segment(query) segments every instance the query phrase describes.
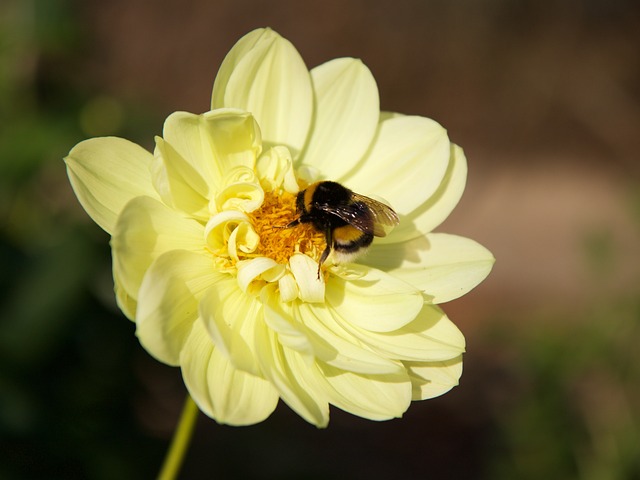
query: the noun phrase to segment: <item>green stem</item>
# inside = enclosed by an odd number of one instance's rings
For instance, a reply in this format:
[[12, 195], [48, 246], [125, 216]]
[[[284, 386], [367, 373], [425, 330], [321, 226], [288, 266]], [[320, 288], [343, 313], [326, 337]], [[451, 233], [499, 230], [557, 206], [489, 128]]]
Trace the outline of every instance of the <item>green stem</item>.
[[170, 446], [162, 467], [158, 476], [158, 480], [172, 480], [176, 479], [188, 448], [199, 411], [197, 406], [189, 395], [187, 395], [177, 428], [175, 432]]

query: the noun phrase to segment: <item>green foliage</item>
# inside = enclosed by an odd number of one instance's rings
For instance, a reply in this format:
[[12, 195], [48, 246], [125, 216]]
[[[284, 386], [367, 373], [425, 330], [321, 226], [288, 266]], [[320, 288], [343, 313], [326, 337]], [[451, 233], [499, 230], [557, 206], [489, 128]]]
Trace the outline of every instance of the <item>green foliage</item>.
[[528, 479], [551, 478], [594, 480], [600, 479], [627, 480], [640, 478], [640, 352], [636, 345], [640, 334], [640, 299], [632, 298], [613, 301], [590, 309], [582, 317], [556, 316], [543, 320], [546, 327], [524, 331], [512, 346], [520, 360], [511, 367], [510, 376], [519, 387], [509, 406], [497, 415], [501, 443], [493, 459], [492, 471], [488, 478], [503, 479]]
[[[85, 216], [70, 190], [62, 159], [73, 145], [85, 137], [87, 107], [95, 101], [76, 87], [77, 66], [82, 36], [73, 17], [74, 2], [67, 0], [11, 0], [0, 3], [0, 265], [0, 452], [0, 478], [151, 478], [165, 449], [164, 442], [143, 433], [134, 418], [134, 400], [139, 386], [131, 366], [140, 351], [131, 324], [118, 313], [113, 304], [108, 238]], [[117, 134], [127, 127], [126, 122], [108, 124], [109, 130], [99, 131], [101, 123], [88, 119], [88, 125], [97, 125], [97, 134]], [[137, 128], [149, 128], [142, 121]]]

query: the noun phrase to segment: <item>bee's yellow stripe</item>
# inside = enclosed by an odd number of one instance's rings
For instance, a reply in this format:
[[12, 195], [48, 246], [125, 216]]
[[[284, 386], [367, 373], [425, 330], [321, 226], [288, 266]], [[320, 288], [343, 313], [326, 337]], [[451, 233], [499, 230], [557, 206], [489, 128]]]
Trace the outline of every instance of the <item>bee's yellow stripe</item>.
[[344, 244], [354, 242], [361, 238], [363, 236], [363, 232], [354, 227], [350, 225], [346, 225], [344, 226], [338, 227], [333, 230], [333, 235], [334, 241]]

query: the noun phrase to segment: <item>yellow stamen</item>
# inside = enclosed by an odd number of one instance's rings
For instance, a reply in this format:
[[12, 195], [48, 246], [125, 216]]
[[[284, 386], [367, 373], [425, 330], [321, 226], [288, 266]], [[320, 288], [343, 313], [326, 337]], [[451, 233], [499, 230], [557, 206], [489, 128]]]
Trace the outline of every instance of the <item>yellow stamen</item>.
[[265, 198], [261, 207], [249, 215], [253, 226], [260, 239], [260, 243], [257, 254], [271, 258], [280, 264], [286, 264], [291, 256], [298, 251], [318, 260], [326, 245], [324, 235], [316, 230], [309, 224], [302, 224], [289, 228], [283, 228], [297, 218], [295, 203], [296, 203], [296, 196], [285, 192], [281, 195], [265, 192]]

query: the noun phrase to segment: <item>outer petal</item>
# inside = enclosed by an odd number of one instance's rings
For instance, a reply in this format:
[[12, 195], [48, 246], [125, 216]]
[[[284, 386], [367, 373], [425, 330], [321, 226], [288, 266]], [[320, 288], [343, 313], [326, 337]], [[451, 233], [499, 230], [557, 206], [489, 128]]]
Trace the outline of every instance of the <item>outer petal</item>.
[[421, 310], [423, 303], [422, 294], [412, 286], [381, 271], [367, 267], [353, 264], [349, 266], [350, 270], [359, 273], [358, 278], [348, 279], [332, 276], [327, 283], [326, 294], [327, 303], [333, 311], [335, 316], [350, 324], [356, 325], [361, 328], [377, 332], [386, 332], [396, 330], [411, 322]]
[[284, 145], [290, 148], [294, 156], [302, 150], [310, 128], [313, 105], [311, 82], [308, 70], [299, 54], [291, 43], [270, 29], [258, 29], [246, 35], [236, 43], [223, 62], [215, 80], [212, 97], [212, 109], [227, 107], [239, 108], [253, 114], [261, 128], [264, 140], [272, 145]]
[[314, 356], [328, 365], [347, 371], [368, 374], [394, 374], [404, 370], [401, 364], [375, 352], [346, 330], [335, 320], [326, 306], [306, 303], [298, 301], [295, 305], [295, 314], [313, 347]]
[[450, 152], [450, 143], [445, 129], [431, 119], [414, 116], [396, 116], [387, 118], [380, 122], [372, 149], [362, 161], [345, 177], [339, 180], [349, 187], [360, 194], [374, 194], [388, 201], [395, 211], [401, 215], [408, 215], [433, 195], [441, 184], [449, 164]]
[[141, 147], [125, 139], [114, 137], [103, 137], [86, 140], [76, 145], [65, 159], [68, 174], [72, 187], [82, 206], [96, 223], [108, 233], [111, 234], [120, 211], [132, 198], [143, 195], [159, 198], [151, 183], [150, 165], [154, 157]]
[[205, 294], [200, 303], [200, 315], [211, 338], [221, 354], [228, 358], [234, 368], [258, 376], [260, 372], [253, 349], [254, 330], [258, 322], [262, 322], [262, 307], [256, 299], [242, 292], [238, 286], [238, 282], [231, 276], [227, 275]]
[[225, 275], [215, 271], [211, 260], [205, 256], [179, 250], [174, 250], [164, 254], [155, 261], [148, 270], [139, 291], [136, 323], [137, 327], [136, 333], [145, 349], [157, 359], [169, 365], [178, 365], [180, 352], [195, 320], [198, 316], [198, 304], [206, 290], [225, 278]]
[[[325, 394], [310, 385], [308, 371], [315, 363], [309, 363], [306, 356], [302, 359], [299, 353], [281, 345], [278, 341], [277, 334], [264, 325], [257, 325], [256, 330], [256, 351], [261, 369], [266, 379], [273, 383], [285, 403], [308, 422], [320, 427], [325, 427], [329, 419], [329, 406]], [[293, 359], [297, 359], [293, 367], [290, 363]]]
[[180, 363], [184, 380], [190, 394], [201, 410], [220, 423], [235, 425], [248, 425], [261, 422], [273, 412], [278, 402], [278, 394], [274, 387], [266, 380], [238, 370], [214, 346], [201, 321], [197, 319], [185, 343], [185, 347], [180, 354]]
[[200, 177], [203, 181], [202, 185], [192, 185], [199, 193], [207, 198], [211, 195], [209, 189], [213, 188], [216, 192], [221, 186], [221, 180], [228, 171], [239, 166], [254, 168], [256, 159], [261, 150], [261, 135], [257, 123], [249, 113], [233, 109], [221, 109], [199, 115], [183, 112], [175, 112], [166, 119], [163, 130], [163, 137]]
[[260, 131], [251, 114], [237, 110], [223, 109], [199, 115], [183, 112], [175, 112], [166, 119], [164, 127], [164, 138], [156, 138], [156, 148], [153, 169], [153, 183], [165, 202], [203, 221], [209, 218], [209, 202], [222, 187], [227, 173], [238, 167], [254, 168], [256, 159], [261, 149]]
[[379, 119], [379, 97], [376, 83], [369, 69], [359, 60], [348, 58], [341, 58], [330, 61], [315, 68], [311, 71], [316, 101], [313, 126], [308, 144], [305, 149], [302, 162], [320, 168], [326, 178], [334, 180], [339, 179], [352, 168], [363, 156], [373, 141]]
[[386, 237], [377, 239], [375, 243], [397, 243], [415, 238], [431, 231], [446, 219], [461, 198], [466, 183], [467, 169], [466, 159], [461, 148], [451, 143], [451, 154], [447, 171], [443, 180], [436, 192], [425, 202], [416, 208], [410, 214], [401, 216], [399, 225]]
[[126, 291], [133, 299], [137, 298], [140, 285], [147, 270], [154, 260], [163, 253], [170, 250], [182, 249], [204, 254], [204, 227], [196, 221], [182, 217], [176, 212], [170, 209], [160, 202], [148, 197], [136, 197], [123, 210], [115, 226], [111, 243], [112, 249], [114, 274]]
[[447, 392], [457, 385], [462, 374], [463, 366], [462, 355], [446, 361], [418, 363], [420, 362], [406, 362], [413, 388], [412, 400], [422, 400], [439, 396]]
[[465, 350], [465, 339], [461, 332], [438, 307], [426, 304], [415, 320], [398, 331], [385, 333], [371, 332], [353, 325], [344, 325], [346, 329], [361, 341], [375, 351], [388, 357], [403, 360], [423, 362], [447, 360], [459, 356]]
[[372, 420], [384, 420], [401, 417], [410, 405], [412, 387], [409, 377], [405, 371], [392, 374], [378, 375], [357, 374], [343, 371], [328, 365], [321, 365], [323, 375], [322, 377], [326, 383], [325, 390], [328, 394], [330, 403], [350, 413]]
[[123, 286], [117, 275], [118, 275], [114, 267], [113, 271], [114, 287], [114, 291], [117, 305], [127, 318], [132, 321], [135, 321], [135, 317], [137, 308], [137, 302], [127, 291]]
[[363, 260], [364, 263], [380, 269], [415, 286], [424, 292], [434, 304], [450, 301], [467, 293], [485, 279], [490, 272], [495, 261], [492, 253], [476, 242], [467, 238], [441, 233], [432, 233], [406, 242], [386, 245], [374, 245]]

